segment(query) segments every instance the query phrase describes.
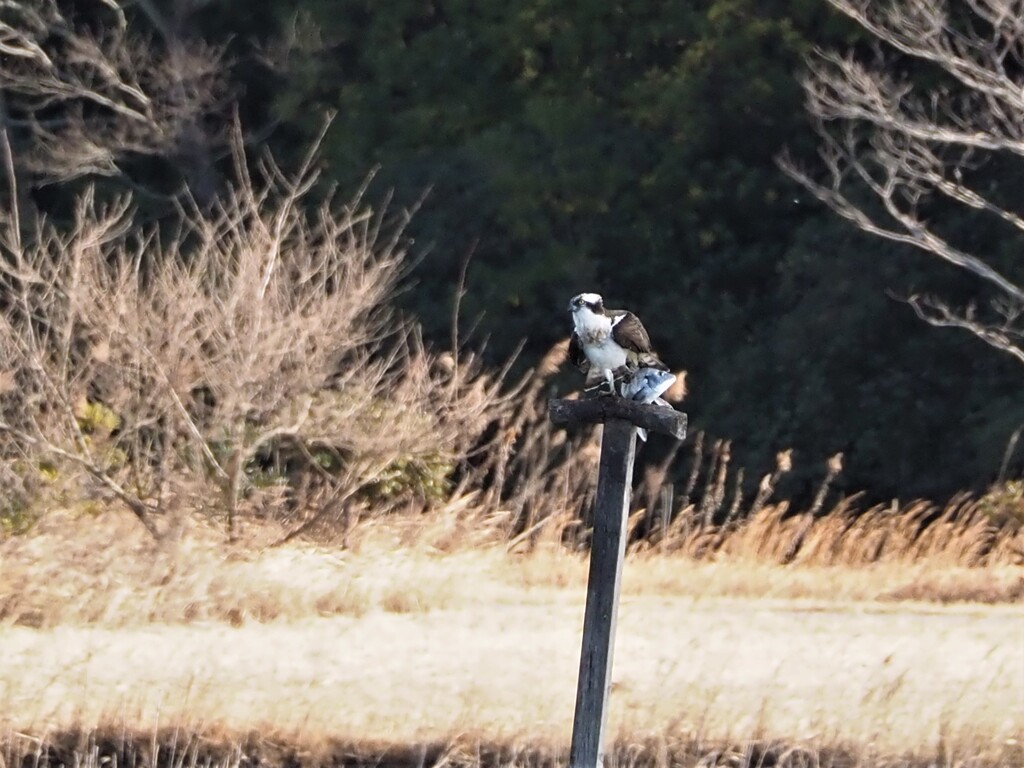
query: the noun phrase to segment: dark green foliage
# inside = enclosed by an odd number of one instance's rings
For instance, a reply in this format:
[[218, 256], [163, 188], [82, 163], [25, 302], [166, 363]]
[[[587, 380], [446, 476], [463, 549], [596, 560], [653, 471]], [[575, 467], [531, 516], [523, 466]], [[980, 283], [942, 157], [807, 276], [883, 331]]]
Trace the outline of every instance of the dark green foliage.
[[[356, 183], [372, 165], [381, 164], [376, 189], [395, 189], [399, 201], [412, 202], [428, 187], [433, 190], [412, 228], [421, 243], [433, 246], [410, 305], [433, 332], [442, 332], [449, 320], [448, 300], [463, 252], [477, 242], [464, 311], [468, 319], [483, 311], [496, 356], [511, 349], [524, 334], [540, 350], [562, 335], [561, 316], [551, 314], [572, 293], [594, 285], [621, 301], [649, 301], [653, 285], [677, 287], [651, 307], [660, 314], [697, 291], [712, 295], [738, 293], [705, 321], [717, 328], [762, 299], [761, 277], [770, 274], [794, 212], [771, 157], [802, 120], [799, 89], [793, 77], [806, 46], [787, 17], [750, 1], [676, 5], [634, 1], [618, 4], [391, 3], [302, 4], [322, 33], [323, 49], [299, 69], [303, 75], [278, 102], [287, 119], [311, 115], [310, 105], [340, 109], [326, 148], [333, 172], [347, 184]], [[695, 346], [681, 339], [680, 352]]]
[[[400, 299], [439, 344], [448, 340], [454, 284], [465, 254], [473, 250], [461, 330], [476, 324], [496, 362], [526, 337], [522, 365], [531, 365], [568, 331], [565, 299], [582, 290], [600, 290], [609, 303], [639, 310], [665, 360], [689, 371], [691, 430], [727, 437], [752, 482], [782, 448], [796, 449], [794, 483], [811, 488], [827, 455], [844, 450], [847, 490], [867, 489], [872, 496], [939, 494], [988, 483], [998, 468], [1006, 438], [1024, 419], [1014, 367], [973, 340], [927, 327], [891, 295], [938, 286], [969, 299], [975, 287], [924, 257], [862, 236], [815, 204], [779, 171], [773, 158], [787, 144], [797, 155], [813, 151], [798, 78], [811, 45], [842, 48], [859, 43], [855, 30], [814, 0], [706, 0], [688, 3], [588, 0], [567, 3], [446, 0], [274, 0], [262, 3], [227, 0], [209, 5], [194, 17], [206, 39], [231, 41], [232, 76], [244, 119], [277, 122], [269, 140], [280, 155], [299, 152], [327, 111], [337, 111], [323, 151], [329, 180], [351, 190], [379, 165], [369, 196], [409, 207], [430, 191], [410, 230], [424, 261], [414, 273], [416, 287]], [[272, 71], [260, 65], [260, 46], [274, 46], [292, 35], [295, 42], [284, 67]], [[949, 224], [972, 237], [972, 216], [964, 215]]]

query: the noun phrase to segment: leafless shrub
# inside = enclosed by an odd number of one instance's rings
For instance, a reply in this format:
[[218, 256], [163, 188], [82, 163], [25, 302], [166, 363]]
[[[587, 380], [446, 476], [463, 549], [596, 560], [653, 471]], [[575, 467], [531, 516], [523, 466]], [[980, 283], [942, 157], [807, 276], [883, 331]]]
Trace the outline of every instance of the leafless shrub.
[[323, 477], [326, 503], [297, 517], [293, 533], [318, 523], [399, 462], [435, 461], [445, 477], [507, 404], [500, 377], [488, 374], [468, 355], [456, 371], [424, 348], [415, 329], [390, 313], [388, 303], [405, 271], [402, 230], [408, 215], [374, 211], [358, 197], [348, 203], [312, 199], [318, 177], [312, 152], [294, 175], [288, 175], [268, 157], [258, 159], [251, 177], [239, 134], [233, 142], [236, 182], [210, 211], [184, 205], [176, 231], [140, 230], [131, 224], [131, 198], [100, 205], [88, 191], [79, 198], [72, 223], [66, 227], [42, 220], [24, 240], [15, 226], [2, 226], [0, 369], [8, 383], [1, 394], [3, 455], [28, 455], [30, 473], [44, 460], [60, 462], [63, 481], [75, 467], [127, 505], [154, 536], [167, 532], [157, 520], [171, 510], [208, 508], [233, 528], [242, 505], [251, 510], [282, 501], [280, 484], [261, 483], [256, 460], [284, 452]]
[[[46, 184], [97, 176], [127, 180], [123, 161], [136, 156], [158, 156], [210, 170], [209, 149], [215, 138], [202, 126], [205, 117], [226, 111], [229, 103], [224, 78], [224, 50], [173, 32], [150, 3], [142, 4], [154, 28], [148, 38], [132, 31], [118, 2], [104, 3], [92, 25], [66, 14], [57, 0], [14, 1], [0, 5], [0, 127], [15, 137], [15, 158], [22, 184]], [[192, 189], [201, 186], [195, 178]]]

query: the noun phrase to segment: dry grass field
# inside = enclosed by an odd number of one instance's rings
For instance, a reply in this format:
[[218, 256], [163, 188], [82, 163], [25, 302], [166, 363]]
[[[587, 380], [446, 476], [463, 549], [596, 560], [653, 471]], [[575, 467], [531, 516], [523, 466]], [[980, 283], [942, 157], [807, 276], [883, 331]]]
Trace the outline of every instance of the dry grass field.
[[[348, 759], [396, 764], [549, 764], [564, 759], [570, 732], [586, 576], [586, 557], [544, 541], [520, 553], [488, 531], [486, 519], [457, 513], [367, 522], [344, 550], [297, 544], [260, 546], [266, 532], [253, 528], [247, 541], [227, 550], [216, 533], [193, 526], [173, 550], [153, 543], [135, 522], [114, 512], [92, 517], [52, 514], [31, 533], [0, 543], [0, 720], [6, 765], [59, 761], [148, 763], [157, 748], [172, 765], [304, 762], [318, 764]], [[782, 566], [763, 558], [721, 555], [709, 561], [639, 549], [627, 559], [618, 632], [609, 732], [615, 764], [702, 765], [1024, 765], [1024, 569], [1010, 564], [971, 568], [924, 560], [855, 566], [808, 564]]]

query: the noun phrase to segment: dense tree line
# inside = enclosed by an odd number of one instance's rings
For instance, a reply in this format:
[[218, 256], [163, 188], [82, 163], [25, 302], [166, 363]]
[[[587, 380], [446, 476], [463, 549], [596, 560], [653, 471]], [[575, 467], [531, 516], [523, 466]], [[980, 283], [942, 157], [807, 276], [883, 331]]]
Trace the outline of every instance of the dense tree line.
[[[120, 177], [104, 176], [106, 189], [126, 183], [154, 190], [146, 214], [158, 218], [181, 183], [210, 185], [220, 137], [236, 112], [252, 143], [269, 143], [279, 155], [300, 155], [329, 112], [335, 113], [323, 146], [328, 179], [354, 190], [375, 170], [367, 195], [399, 207], [421, 206], [408, 230], [422, 259], [402, 300], [438, 344], [448, 343], [454, 285], [468, 256], [467, 291], [461, 306], [462, 337], [472, 330], [498, 362], [526, 338], [520, 364], [531, 364], [568, 332], [567, 297], [586, 289], [640, 312], [665, 359], [688, 372], [691, 425], [733, 440], [733, 461], [757, 470], [774, 461], [776, 450], [795, 448], [794, 484], [820, 476], [826, 456], [845, 452], [844, 487], [878, 497], [946, 494], [992, 481], [1010, 435], [1024, 420], [1014, 365], [967, 338], [929, 328], [899, 296], [930, 290], [970, 301], [974, 288], [952, 269], [943, 269], [895, 243], [872, 240], [838, 219], [780, 171], [775, 158], [786, 145], [796, 157], [812, 157], [815, 146], [799, 81], [812, 46], [870, 48], [862, 33], [818, 0], [704, 0], [688, 3], [586, 0], [570, 3], [445, 0], [270, 0], [256, 4], [243, 0], [149, 0], [125, 6], [126, 21], [163, 51], [200, 43], [220, 57], [218, 97], [194, 115], [194, 130], [161, 159], [128, 153]], [[72, 18], [103, 19], [109, 4], [82, 0], [63, 4]], [[60, 189], [41, 184], [33, 190], [35, 205], [59, 211]], [[947, 216], [947, 224], [983, 241], [970, 215]]]

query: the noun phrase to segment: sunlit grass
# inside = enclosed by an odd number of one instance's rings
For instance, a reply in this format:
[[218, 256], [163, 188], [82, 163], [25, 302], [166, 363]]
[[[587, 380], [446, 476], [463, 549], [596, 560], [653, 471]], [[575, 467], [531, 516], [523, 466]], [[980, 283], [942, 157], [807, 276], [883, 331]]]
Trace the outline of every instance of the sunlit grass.
[[[512, 548], [486, 516], [459, 511], [370, 521], [349, 534], [347, 549], [296, 543], [268, 547], [276, 531], [250, 525], [247, 541], [227, 547], [218, 533], [197, 521], [173, 548], [156, 544], [128, 517], [112, 512], [94, 516], [52, 512], [29, 536], [14, 537], [0, 544], [0, 622], [44, 628], [70, 624], [94, 624], [111, 627], [162, 623], [295, 621], [320, 616], [360, 616], [372, 610], [408, 613], [486, 604], [547, 601], [586, 587], [587, 556], [547, 539], [527, 549]], [[1024, 600], [1024, 568], [1003, 564], [974, 569], [949, 563], [943, 557], [884, 561], [856, 567], [808, 560], [784, 566], [740, 547], [708, 559], [695, 559], [682, 552], [640, 546], [630, 554], [623, 584], [624, 595], [767, 600], [969, 603], [1014, 603]]]
[[[348, 534], [346, 550], [296, 543], [271, 548], [275, 533], [250, 524], [244, 542], [226, 547], [220, 533], [194, 521], [175, 548], [161, 548], [125, 514], [51, 514], [32, 533], [0, 544], [0, 725], [7, 728], [6, 765], [19, 765], [36, 737], [60, 741], [63, 758], [91, 764], [130, 743], [139, 765], [149, 765], [155, 732], [167, 757], [167, 734], [177, 729], [177, 759], [184, 765], [238, 765], [258, 754], [317, 762], [352, 753], [371, 763], [390, 753], [415, 766], [428, 759], [455, 764], [551, 764], [565, 760], [572, 712], [587, 566], [586, 555], [541, 538], [528, 548], [511, 547], [494, 520], [459, 509], [436, 515], [373, 520]], [[798, 562], [785, 566], [741, 552], [705, 560], [640, 545], [626, 560], [608, 733], [616, 765], [693, 765], [718, 750], [723, 765], [756, 765], [755, 756], [815, 756], [821, 765], [876, 765], [904, 757], [910, 765], [1010, 765], [1024, 719], [1021, 585], [1024, 569], [1010, 565], [967, 568], [925, 558], [860, 566]], [[107, 751], [88, 745], [91, 733]]]

